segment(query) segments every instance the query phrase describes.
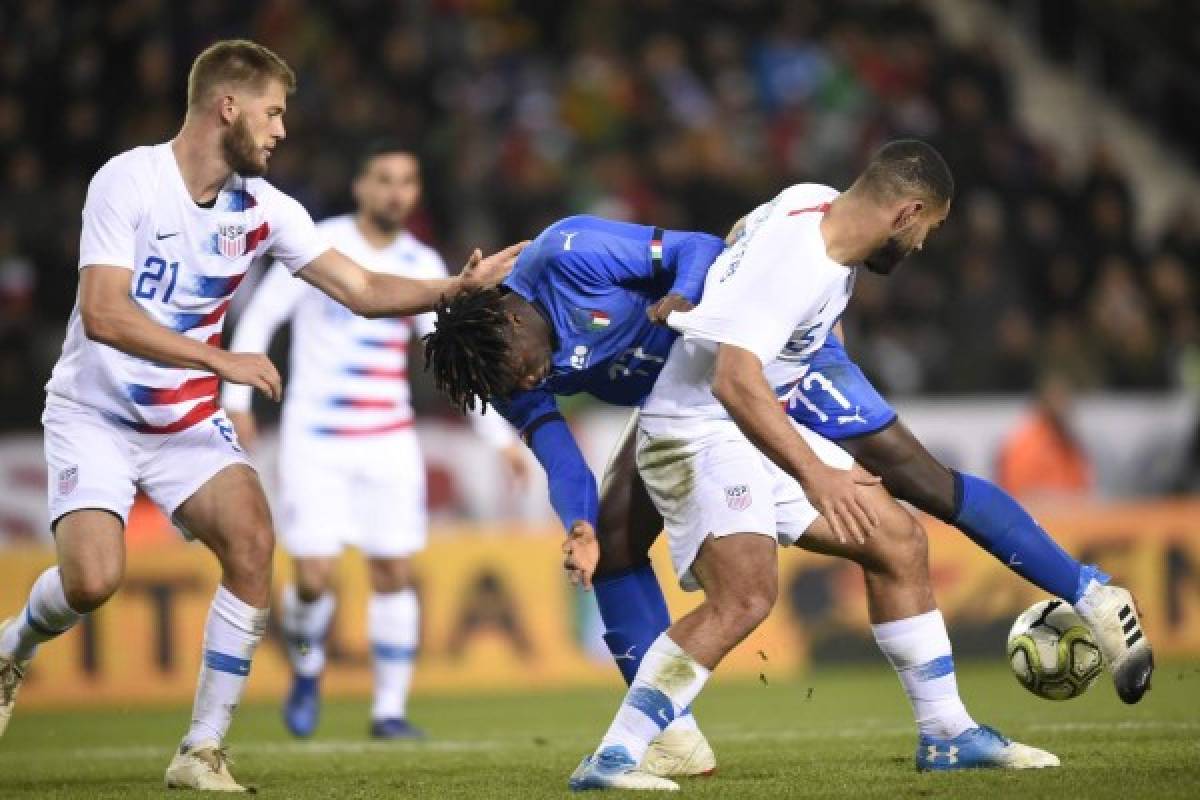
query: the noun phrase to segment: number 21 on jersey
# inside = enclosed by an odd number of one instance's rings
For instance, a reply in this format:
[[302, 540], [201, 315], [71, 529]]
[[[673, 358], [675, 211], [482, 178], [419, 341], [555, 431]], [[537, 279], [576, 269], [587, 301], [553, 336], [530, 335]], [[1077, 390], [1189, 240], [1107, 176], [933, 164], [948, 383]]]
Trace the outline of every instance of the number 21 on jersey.
[[134, 296], [141, 299], [152, 300], [163, 285], [164, 280], [169, 272], [169, 277], [161, 298], [162, 303], [168, 303], [175, 288], [179, 266], [178, 262], [167, 262], [158, 256], [151, 256], [146, 259], [143, 271], [138, 275], [134, 289]]

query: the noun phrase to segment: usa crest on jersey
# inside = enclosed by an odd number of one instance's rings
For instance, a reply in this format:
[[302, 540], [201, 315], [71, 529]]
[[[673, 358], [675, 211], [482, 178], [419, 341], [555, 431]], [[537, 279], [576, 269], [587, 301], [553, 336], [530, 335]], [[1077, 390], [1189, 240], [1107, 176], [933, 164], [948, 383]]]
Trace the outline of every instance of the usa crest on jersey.
[[217, 227], [217, 248], [219, 253], [230, 259], [235, 259], [245, 254], [247, 244], [246, 225], [242, 223], [220, 223]]

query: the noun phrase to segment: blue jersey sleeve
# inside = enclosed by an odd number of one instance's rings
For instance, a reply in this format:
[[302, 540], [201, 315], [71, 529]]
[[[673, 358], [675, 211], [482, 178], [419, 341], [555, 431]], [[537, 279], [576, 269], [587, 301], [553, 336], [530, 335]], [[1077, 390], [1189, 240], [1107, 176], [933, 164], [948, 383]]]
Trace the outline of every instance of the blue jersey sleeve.
[[682, 296], [693, 303], [699, 303], [709, 268], [724, 249], [724, 240], [708, 234], [673, 231], [668, 231], [664, 233], [663, 248], [663, 267], [674, 276], [670, 292]]
[[576, 521], [585, 520], [595, 528], [598, 514], [598, 491], [595, 477], [586, 463], [570, 430], [558, 409], [553, 394], [540, 390], [515, 393], [508, 401], [495, 403], [495, 407], [512, 424], [517, 428], [547, 474], [550, 502], [568, 532]]

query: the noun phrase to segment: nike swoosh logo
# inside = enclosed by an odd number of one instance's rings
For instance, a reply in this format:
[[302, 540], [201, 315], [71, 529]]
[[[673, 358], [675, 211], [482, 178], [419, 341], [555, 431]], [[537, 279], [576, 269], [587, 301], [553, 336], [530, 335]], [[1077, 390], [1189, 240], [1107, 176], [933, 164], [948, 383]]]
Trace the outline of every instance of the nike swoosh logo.
[[166, 234], [156, 233], [155, 235], [157, 240], [163, 240], [178, 235], [179, 232], [175, 232]]

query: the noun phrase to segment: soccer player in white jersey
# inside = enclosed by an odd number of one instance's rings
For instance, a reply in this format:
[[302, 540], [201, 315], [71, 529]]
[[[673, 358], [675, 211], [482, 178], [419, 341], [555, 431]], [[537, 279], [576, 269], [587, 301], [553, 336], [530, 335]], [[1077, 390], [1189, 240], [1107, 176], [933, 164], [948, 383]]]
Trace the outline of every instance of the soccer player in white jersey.
[[676, 783], [637, 770], [650, 741], [692, 703], [721, 659], [767, 617], [777, 597], [777, 545], [795, 545], [857, 561], [865, 574], [869, 615], [876, 641], [896, 670], [913, 707], [920, 732], [915, 764], [921, 771], [981, 767], [1026, 768], [1059, 765], [1054, 755], [1008, 740], [989, 727], [975, 724], [958, 695], [949, 638], [930, 586], [924, 532], [919, 523], [840, 447], [791, 421], [782, 408], [807, 371], [809, 357], [818, 350], [847, 305], [858, 264], [886, 275], [945, 218], [954, 188], [949, 169], [936, 151], [919, 141], [899, 141], [884, 146], [846, 193], [810, 183], [791, 187], [747, 217], [734, 243], [710, 267], [701, 303], [692, 311], [671, 313], [667, 323], [681, 332], [639, 416], [637, 463], [649, 493], [665, 521], [672, 560], [684, 589], [704, 589], [705, 601], [662, 634], [649, 649], [612, 724], [595, 753], [585, 758], [570, 779], [571, 788], [675, 789]]
[[216, 555], [223, 572], [205, 627], [203, 655], [191, 723], [165, 775], [168, 787], [237, 791], [243, 788], [230, 776], [222, 744], [266, 624], [274, 533], [263, 491], [216, 399], [219, 380], [251, 386], [278, 400], [280, 376], [265, 355], [229, 353], [218, 346], [228, 300], [253, 259], [267, 255], [357, 313], [367, 316], [408, 315], [430, 309], [442, 295], [497, 280], [510, 268], [520, 244], [479, 262], [477, 253], [461, 278], [426, 281], [368, 271], [327, 244], [301, 205], [263, 180], [271, 152], [285, 136], [283, 113], [296, 80], [290, 68], [270, 50], [245, 40], [215, 43], [197, 57], [189, 74], [187, 112], [178, 135], [168, 143], [132, 149], [111, 159], [92, 177], [83, 211], [78, 294], [61, 357], [48, 384], [44, 417], [50, 518], [59, 562], [36, 579], [25, 607], [0, 627], [0, 733], [11, 716], [16, 694], [36, 646], [65, 632], [116, 592], [124, 570], [124, 526], [137, 488]]
[[[426, 537], [424, 470], [413, 425], [406, 351], [414, 331], [421, 335], [432, 332], [434, 315], [370, 320], [358, 317], [313, 287], [293, 279], [282, 262], [271, 267], [238, 321], [230, 349], [240, 352], [266, 352], [273, 333], [289, 318], [293, 325], [291, 368], [281, 429], [279, 513], [281, 541], [293, 560], [294, 584], [286, 586], [282, 597], [282, 624], [295, 680], [284, 707], [284, 723], [295, 736], [310, 736], [317, 726], [319, 711], [318, 681], [325, 664], [324, 639], [334, 612], [333, 575], [344, 545], [357, 545], [367, 557], [371, 589], [367, 617], [375, 681], [370, 733], [377, 738], [418, 738], [422, 733], [407, 721], [406, 705], [419, 629], [418, 599], [412, 583], [410, 557], [423, 548]], [[372, 145], [364, 155], [353, 188], [357, 211], [318, 222], [318, 229], [341, 250], [372, 270], [418, 278], [443, 279], [447, 269], [436, 252], [419, 241], [404, 227], [421, 194], [419, 162], [400, 142], [383, 140]], [[501, 451], [511, 468], [519, 471], [525, 463], [522, 448], [510, 426], [497, 414], [468, 416], [478, 433]], [[250, 448], [257, 434], [249, 386], [226, 384], [222, 401], [242, 444]]]

